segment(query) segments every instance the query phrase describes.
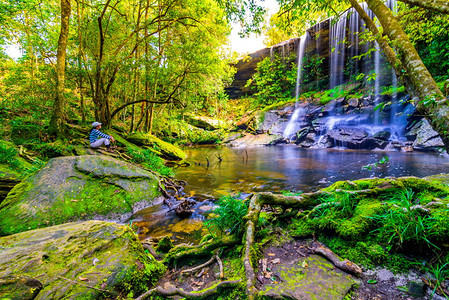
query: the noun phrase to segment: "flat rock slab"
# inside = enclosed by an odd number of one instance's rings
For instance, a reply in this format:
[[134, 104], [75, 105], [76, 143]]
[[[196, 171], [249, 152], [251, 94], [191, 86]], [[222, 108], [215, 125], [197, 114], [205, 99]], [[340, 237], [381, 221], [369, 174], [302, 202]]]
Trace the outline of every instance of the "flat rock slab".
[[142, 292], [142, 288], [154, 283], [165, 270], [164, 266], [145, 254], [135, 235], [128, 227], [112, 223], [97, 221], [86, 221], [88, 222], [71, 223], [25, 232], [0, 238], [0, 299], [103, 299], [109, 297], [116, 298], [118, 291], [127, 293], [132, 291], [136, 295]]
[[150, 172], [107, 156], [88, 155], [73, 157], [63, 157], [51, 159], [40, 171], [24, 180], [14, 188], [0, 205], [0, 236], [53, 225], [79, 220], [104, 219], [114, 220], [122, 222], [128, 218], [139, 208], [150, 206], [153, 200], [161, 195], [158, 189], [158, 178]]
[[350, 275], [342, 271], [337, 269], [323, 257], [315, 255], [302, 259], [293, 261], [289, 263], [280, 263], [275, 265], [271, 271], [273, 272], [273, 283], [263, 286], [261, 293], [263, 299], [299, 299], [303, 300], [310, 299], [321, 299], [325, 300], [332, 299], [343, 299], [350, 289], [356, 284], [356, 280]]

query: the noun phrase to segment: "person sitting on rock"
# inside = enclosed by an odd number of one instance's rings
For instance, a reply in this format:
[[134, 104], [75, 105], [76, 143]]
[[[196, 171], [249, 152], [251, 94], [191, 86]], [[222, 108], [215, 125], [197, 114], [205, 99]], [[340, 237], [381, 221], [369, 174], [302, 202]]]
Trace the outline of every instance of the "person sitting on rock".
[[107, 151], [112, 151], [111, 146], [111, 142], [115, 142], [113, 137], [102, 132], [100, 130], [102, 123], [98, 122], [93, 122], [92, 124], [92, 128], [89, 135], [90, 144], [91, 148], [98, 148], [102, 146], [104, 143], [105, 147], [106, 145]]

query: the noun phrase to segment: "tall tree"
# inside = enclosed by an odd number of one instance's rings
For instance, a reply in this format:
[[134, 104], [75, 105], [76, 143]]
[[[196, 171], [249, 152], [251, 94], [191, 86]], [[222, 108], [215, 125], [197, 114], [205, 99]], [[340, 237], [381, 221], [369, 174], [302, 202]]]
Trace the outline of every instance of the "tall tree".
[[67, 44], [69, 33], [69, 26], [71, 11], [71, 5], [70, 0], [61, 0], [61, 28], [58, 42], [56, 72], [56, 97], [54, 102], [54, 106], [50, 122], [49, 133], [52, 135], [60, 136], [64, 133], [65, 111], [65, 106], [66, 104], [64, 92], [65, 86], [65, 72], [66, 60]]

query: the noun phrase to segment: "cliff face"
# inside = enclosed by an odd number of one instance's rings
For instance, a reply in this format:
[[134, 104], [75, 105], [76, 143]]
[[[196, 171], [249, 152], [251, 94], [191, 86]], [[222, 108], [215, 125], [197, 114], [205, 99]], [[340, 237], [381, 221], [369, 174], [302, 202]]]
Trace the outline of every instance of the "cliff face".
[[[236, 99], [246, 95], [251, 95], [255, 92], [249, 87], [245, 87], [246, 83], [254, 74], [258, 63], [268, 57], [272, 57], [275, 55], [285, 58], [287, 62], [295, 61], [297, 64], [297, 59], [301, 38], [293, 38], [280, 43], [269, 48], [265, 48], [251, 54], [239, 60], [234, 66], [237, 70], [231, 85], [225, 89], [231, 99]], [[328, 81], [330, 69], [329, 64], [329, 43], [330, 39], [329, 32], [330, 20], [327, 20], [312, 27], [307, 30], [314, 42], [311, 42], [306, 45], [305, 55], [312, 55], [317, 54], [324, 59], [322, 65], [322, 70], [323, 76], [319, 79]]]
[[[287, 67], [293, 62], [302, 64], [302, 75], [300, 85], [300, 92], [312, 90], [324, 90], [335, 87], [354, 79], [361, 74], [366, 78], [370, 77], [366, 84], [376, 87], [393, 85], [392, 70], [386, 63], [377, 47], [368, 37], [364, 23], [355, 12], [349, 10], [342, 14], [339, 20], [334, 21], [330, 19], [317, 24], [307, 30], [305, 35], [282, 42], [272, 47], [260, 50], [239, 61], [235, 66], [237, 70], [234, 81], [231, 86], [226, 89], [231, 99], [238, 98], [246, 94], [251, 95], [254, 91], [244, 87], [248, 79], [254, 74], [257, 63], [268, 57], [280, 57]], [[378, 76], [372, 76], [375, 72]]]

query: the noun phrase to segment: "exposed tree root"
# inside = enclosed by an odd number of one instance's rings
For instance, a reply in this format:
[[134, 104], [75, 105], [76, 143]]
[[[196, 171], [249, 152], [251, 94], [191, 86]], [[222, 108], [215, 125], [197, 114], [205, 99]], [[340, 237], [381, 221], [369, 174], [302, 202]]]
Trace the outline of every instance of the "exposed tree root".
[[231, 288], [237, 286], [241, 280], [236, 280], [232, 281], [224, 281], [204, 290], [195, 292], [187, 292], [181, 289], [173, 288], [166, 290], [161, 287], [157, 287], [153, 289], [148, 291], [134, 300], [142, 300], [147, 298], [152, 295], [170, 296], [179, 296], [184, 297], [188, 299], [199, 299], [208, 297], [216, 294], [219, 289], [224, 288]]
[[[305, 193], [298, 196], [287, 196], [269, 193], [260, 193], [252, 195], [250, 202], [247, 217], [247, 225], [245, 247], [245, 255], [243, 259], [243, 264], [245, 268], [246, 278], [246, 286], [249, 299], [254, 299], [257, 293], [257, 291], [254, 284], [256, 276], [252, 264], [252, 247], [254, 243], [254, 238], [261, 209], [263, 205], [274, 205], [281, 206], [285, 208], [307, 209], [321, 205], [320, 197], [331, 195], [331, 192], [322, 191], [318, 191], [313, 193]], [[339, 268], [354, 274], [360, 275], [362, 271], [358, 266], [349, 261], [340, 259], [331, 251], [323, 247], [319, 247], [316, 251], [329, 259]], [[365, 194], [378, 193], [378, 190], [365, 190], [361, 191], [349, 191], [353, 194]]]
[[216, 259], [219, 266], [220, 272], [220, 279], [223, 280], [224, 278], [224, 269], [223, 264], [218, 254], [218, 252], [215, 256], [215, 260]]
[[211, 264], [215, 261], [217, 256], [215, 254], [214, 256], [204, 263], [195, 267], [189, 269], [183, 270], [181, 271], [181, 275], [183, 274], [190, 273], [194, 272], [207, 266]]
[[259, 202], [259, 198], [260, 194], [253, 194], [251, 198], [247, 215], [246, 217], [247, 219], [246, 242], [245, 247], [245, 255], [243, 260], [243, 264], [245, 268], [246, 280], [247, 293], [250, 299], [254, 299], [253, 298], [256, 292], [255, 286], [254, 285], [255, 277], [254, 269], [251, 264], [252, 258], [252, 253], [251, 249], [254, 242], [255, 231], [257, 227], [257, 224], [262, 206]]
[[342, 270], [353, 274], [357, 276], [361, 276], [362, 272], [362, 269], [357, 265], [350, 261], [346, 259], [342, 259], [337, 255], [329, 249], [325, 247], [319, 242], [316, 240], [314, 240], [315, 244], [316, 244], [315, 247], [309, 249], [314, 253], [319, 254], [323, 256], [329, 260], [331, 262], [338, 268]]
[[241, 242], [242, 241], [234, 236], [224, 236], [221, 238], [207, 241], [199, 245], [195, 246], [191, 246], [179, 245], [171, 249], [168, 253], [165, 259], [165, 262], [170, 263], [175, 263], [181, 260], [195, 258], [200, 258], [210, 256], [212, 252], [216, 249], [227, 246], [231, 246]]

